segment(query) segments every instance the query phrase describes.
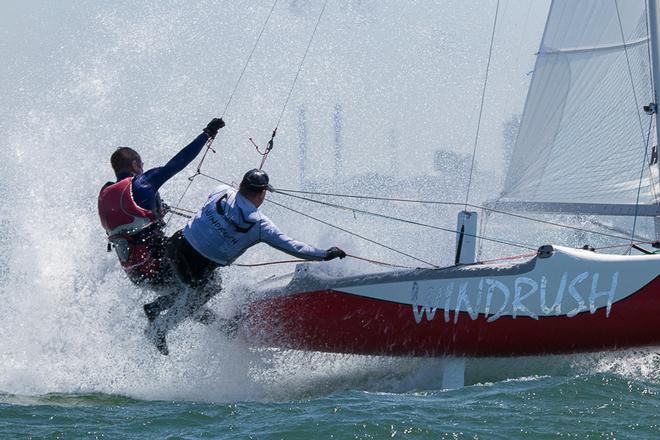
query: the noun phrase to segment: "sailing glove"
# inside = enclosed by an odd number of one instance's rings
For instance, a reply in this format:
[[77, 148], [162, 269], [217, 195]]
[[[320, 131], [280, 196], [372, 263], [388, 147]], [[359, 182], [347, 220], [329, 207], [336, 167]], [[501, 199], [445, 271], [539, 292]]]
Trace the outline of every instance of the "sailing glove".
[[217, 134], [219, 129], [224, 128], [225, 124], [222, 118], [215, 118], [211, 120], [207, 126], [203, 131], [208, 134], [210, 138], [214, 138]]
[[332, 260], [336, 258], [338, 258], [342, 259], [346, 257], [346, 253], [341, 249], [337, 247], [331, 247], [326, 251], [326, 255], [324, 259], [326, 261]]

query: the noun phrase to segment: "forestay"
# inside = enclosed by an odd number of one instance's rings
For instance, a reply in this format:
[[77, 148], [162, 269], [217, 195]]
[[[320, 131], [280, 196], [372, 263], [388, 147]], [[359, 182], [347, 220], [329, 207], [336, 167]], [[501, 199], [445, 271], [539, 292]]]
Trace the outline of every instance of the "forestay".
[[[619, 20], [615, 0], [555, 0], [552, 4], [529, 90], [502, 197], [509, 200], [538, 202], [589, 203], [612, 203], [635, 204], [643, 165], [646, 160], [639, 203], [653, 203], [655, 189], [651, 183], [649, 167], [652, 146], [656, 145], [654, 126], [650, 128], [651, 118], [641, 107], [652, 102], [652, 91], [645, 0], [619, 0]], [[650, 132], [648, 156], [645, 160], [645, 149]]]

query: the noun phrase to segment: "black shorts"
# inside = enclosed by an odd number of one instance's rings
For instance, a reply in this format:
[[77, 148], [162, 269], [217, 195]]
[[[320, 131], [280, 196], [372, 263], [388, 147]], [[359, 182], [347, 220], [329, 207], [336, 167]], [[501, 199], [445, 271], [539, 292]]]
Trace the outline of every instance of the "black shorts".
[[201, 288], [214, 278], [214, 271], [220, 265], [203, 256], [193, 248], [183, 235], [180, 229], [170, 237], [167, 244], [166, 254], [172, 268], [179, 279], [184, 283], [194, 288]]

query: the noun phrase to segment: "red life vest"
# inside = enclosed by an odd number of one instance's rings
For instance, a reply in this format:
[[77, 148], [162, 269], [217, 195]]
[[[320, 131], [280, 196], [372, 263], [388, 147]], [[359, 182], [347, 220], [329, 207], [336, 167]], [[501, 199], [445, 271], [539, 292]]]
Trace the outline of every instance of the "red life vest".
[[128, 177], [115, 183], [110, 183], [103, 187], [99, 195], [98, 202], [98, 209], [101, 222], [109, 237], [125, 235], [133, 235], [151, 225], [157, 222], [157, 217], [152, 211], [141, 208], [134, 200], [132, 194], [132, 183], [133, 177]]
[[108, 235], [108, 239], [114, 246], [122, 266], [133, 282], [140, 282], [144, 280], [155, 282], [159, 279], [160, 275], [162, 253], [165, 240], [159, 221], [160, 216], [152, 211], [139, 207], [133, 198], [132, 191], [132, 185], [133, 177], [128, 177], [115, 183], [110, 182], [101, 189], [98, 199], [98, 210], [101, 222]]

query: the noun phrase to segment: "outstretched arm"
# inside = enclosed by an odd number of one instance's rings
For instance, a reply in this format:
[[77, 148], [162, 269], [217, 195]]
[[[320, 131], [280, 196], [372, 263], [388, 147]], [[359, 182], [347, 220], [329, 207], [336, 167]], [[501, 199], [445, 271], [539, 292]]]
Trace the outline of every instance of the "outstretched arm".
[[147, 171], [142, 175], [144, 180], [156, 191], [168, 180], [181, 171], [197, 157], [209, 138], [208, 134], [202, 133], [194, 140], [180, 151], [163, 166], [151, 169]]
[[264, 216], [261, 227], [261, 241], [265, 242], [271, 246], [279, 250], [288, 254], [302, 259], [320, 261], [325, 259], [327, 252], [323, 250], [295, 240], [281, 232], [271, 221]]
[[145, 209], [154, 209], [156, 196], [159, 189], [164, 183], [186, 167], [199, 153], [208, 140], [208, 134], [202, 133], [192, 142], [173, 157], [165, 166], [153, 168], [136, 177], [132, 182], [133, 197], [136, 203], [141, 207]]
[[219, 128], [224, 126], [222, 119], [217, 118], [212, 120], [200, 135], [178, 153], [163, 166], [150, 169], [142, 174], [136, 177], [133, 182], [133, 195], [135, 200], [138, 205], [146, 209], [152, 209], [157, 192], [162, 185], [183, 169], [195, 159], [210, 137], [215, 137]]

